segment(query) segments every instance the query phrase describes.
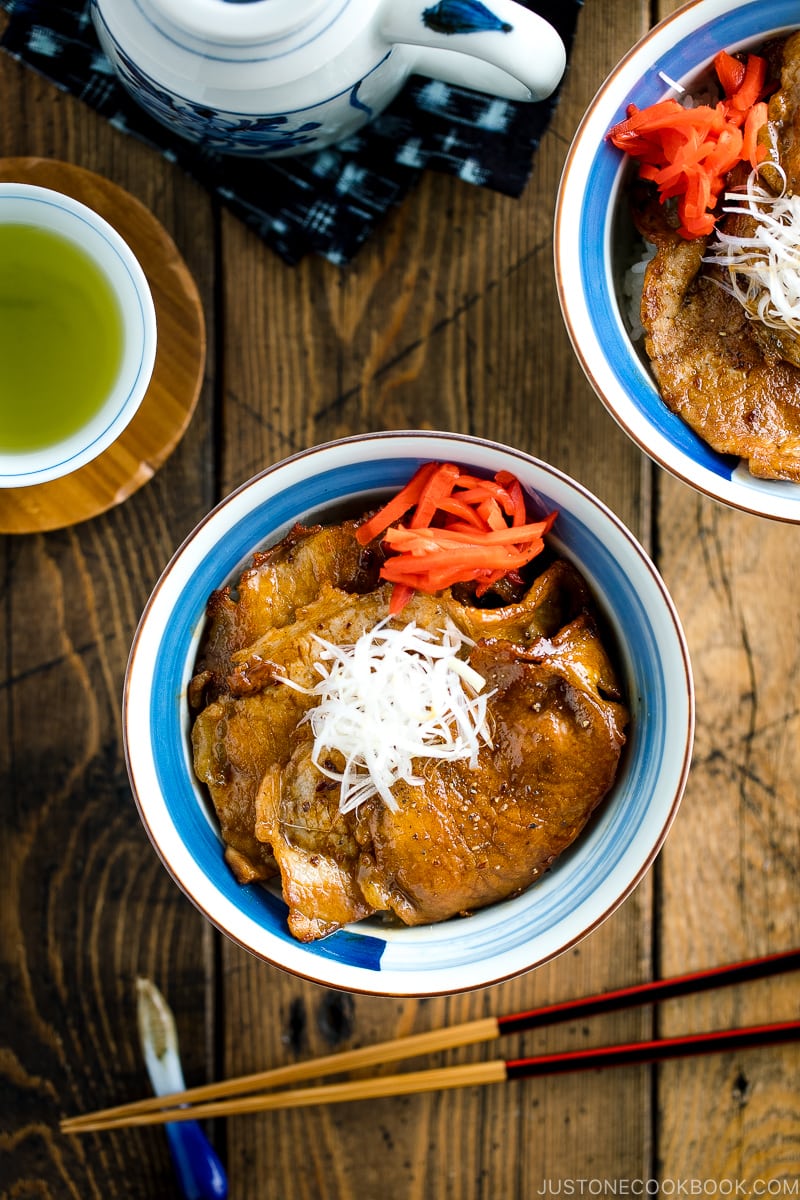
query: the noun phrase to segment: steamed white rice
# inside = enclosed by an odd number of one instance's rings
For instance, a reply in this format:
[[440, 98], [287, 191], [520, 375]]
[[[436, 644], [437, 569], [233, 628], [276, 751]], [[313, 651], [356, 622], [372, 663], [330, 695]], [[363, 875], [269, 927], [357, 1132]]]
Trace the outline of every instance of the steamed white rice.
[[623, 278], [622, 288], [625, 314], [630, 328], [630, 335], [635, 344], [639, 342], [644, 338], [644, 331], [641, 321], [641, 301], [645, 272], [648, 264], [656, 253], [656, 246], [644, 241], [641, 254], [628, 268]]

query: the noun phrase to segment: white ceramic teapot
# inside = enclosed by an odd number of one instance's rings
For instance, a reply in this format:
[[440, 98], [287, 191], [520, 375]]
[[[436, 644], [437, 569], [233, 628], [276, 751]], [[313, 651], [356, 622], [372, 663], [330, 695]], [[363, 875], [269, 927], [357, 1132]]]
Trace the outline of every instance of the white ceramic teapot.
[[561, 38], [545, 20], [510, 0], [422, 0], [91, 0], [92, 16], [103, 48], [124, 85], [139, 104], [154, 117], [188, 139], [223, 153], [281, 156], [310, 152], [345, 138], [381, 112], [413, 72], [514, 100], [542, 100], [555, 89], [564, 71], [566, 57]]

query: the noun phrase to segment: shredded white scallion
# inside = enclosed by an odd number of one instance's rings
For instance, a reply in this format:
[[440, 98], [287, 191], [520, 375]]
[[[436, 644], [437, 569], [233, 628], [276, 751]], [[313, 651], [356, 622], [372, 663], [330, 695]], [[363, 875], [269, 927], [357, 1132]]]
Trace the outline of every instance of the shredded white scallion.
[[681, 84], [662, 71], [658, 71], [658, 75], [667, 85], [669, 87], [680, 94], [684, 94], [686, 90]]
[[[389, 627], [387, 617], [351, 644], [339, 646], [316, 636], [321, 651], [315, 667], [322, 678], [313, 688], [303, 690], [319, 699], [305, 715], [314, 735], [312, 761], [323, 775], [340, 783], [340, 812], [349, 812], [376, 794], [393, 810], [398, 808], [391, 789], [399, 779], [416, 786], [423, 782], [413, 771], [413, 759], [469, 760], [470, 766], [476, 766], [481, 743], [491, 745], [486, 707], [489, 694], [481, 693], [486, 681], [458, 655], [463, 646], [474, 644], [448, 619], [439, 641], [433, 633], [411, 622], [402, 627]], [[333, 770], [327, 760], [331, 751], [337, 751], [345, 758], [343, 771]]]
[[752, 236], [738, 237], [720, 232], [703, 261], [727, 269], [727, 275], [721, 285], [740, 302], [750, 317], [773, 329], [788, 329], [800, 335], [800, 195], [775, 195], [763, 188], [754, 172], [748, 181], [746, 192], [725, 194], [723, 212], [751, 216], [756, 224]]

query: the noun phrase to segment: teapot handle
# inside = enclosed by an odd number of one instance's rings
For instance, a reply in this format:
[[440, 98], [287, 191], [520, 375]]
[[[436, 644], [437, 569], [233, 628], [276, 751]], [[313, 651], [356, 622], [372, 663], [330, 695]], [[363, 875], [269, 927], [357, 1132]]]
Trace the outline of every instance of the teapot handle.
[[553, 27], [541, 17], [511, 0], [439, 0], [426, 5], [405, 0], [383, 0], [377, 24], [386, 41], [420, 48], [412, 63], [412, 71], [510, 99], [532, 101], [542, 100], [554, 91], [561, 79], [566, 65], [566, 52], [563, 42]]

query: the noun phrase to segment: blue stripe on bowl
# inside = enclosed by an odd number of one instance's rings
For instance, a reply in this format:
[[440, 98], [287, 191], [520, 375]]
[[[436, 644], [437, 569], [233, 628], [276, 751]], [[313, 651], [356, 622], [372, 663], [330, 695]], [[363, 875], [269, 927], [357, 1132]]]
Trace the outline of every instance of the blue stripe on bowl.
[[[606, 270], [611, 260], [616, 206], [608, 200], [620, 192], [627, 164], [622, 153], [603, 140], [587, 170], [579, 233], [582, 286], [596, 337], [619, 384], [636, 410], [663, 436], [700, 469], [729, 481], [740, 460], [714, 452], [676, 415], [665, 406], [654, 385], [631, 359], [629, 339], [620, 316], [613, 280]], [[765, 6], [760, 1], [719, 16], [681, 40], [659, 58], [625, 98], [609, 122], [609, 128], [625, 117], [630, 102], [642, 108], [663, 98], [669, 90], [659, 71], [676, 81], [685, 76], [688, 63], [701, 63], [712, 57], [719, 48], [758, 38], [764, 32]], [[773, 0], [768, 15], [771, 25], [796, 25], [800, 19], [797, 0]]]
[[[642, 565], [642, 551], [609, 519], [600, 538], [572, 510], [603, 509], [557, 473], [543, 467], [539, 470], [546, 490], [536, 492], [544, 506], [561, 508], [555, 541], [580, 563], [613, 625], [622, 647], [634, 721], [622, 774], [612, 798], [572, 852], [567, 852], [548, 876], [521, 897], [487, 909], [468, 919], [422, 930], [384, 928], [377, 918], [303, 947], [307, 953], [365, 971], [430, 972], [482, 962], [526, 951], [534, 938], [575, 937], [614, 905], [619, 893], [609, 888], [608, 904], [596, 898], [611, 872], [622, 872], [625, 887], [636, 876], [664, 831], [675, 801], [675, 787], [659, 794], [659, 776], [670, 736], [682, 759], [685, 749], [686, 727], [668, 727], [666, 674], [651, 611], [664, 620], [665, 602], [650, 568]], [[287, 930], [284, 902], [262, 887], [238, 885], [224, 862], [216, 828], [191, 772], [185, 693], [195, 654], [195, 633], [203, 625], [207, 595], [237, 572], [255, 548], [275, 541], [295, 520], [351, 494], [401, 486], [422, 459], [397, 457], [349, 464], [297, 483], [261, 503], [235, 523], [203, 559], [183, 585], [161, 634], [153, 668], [148, 731], [158, 781], [169, 815], [191, 855], [217, 891], [265, 930], [265, 936], [298, 947]], [[673, 623], [660, 642], [684, 665]], [[633, 593], [625, 570], [638, 561], [643, 597]], [[506, 920], [511, 909], [517, 916], [513, 923]], [[588, 917], [576, 910], [589, 905]]]

